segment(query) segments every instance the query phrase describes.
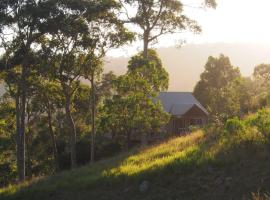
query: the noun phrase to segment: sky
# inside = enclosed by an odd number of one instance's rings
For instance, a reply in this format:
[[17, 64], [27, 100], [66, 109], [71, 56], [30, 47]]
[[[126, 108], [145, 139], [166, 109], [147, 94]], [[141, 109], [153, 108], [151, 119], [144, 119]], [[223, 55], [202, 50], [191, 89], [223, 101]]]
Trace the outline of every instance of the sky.
[[[182, 39], [188, 44], [193, 43], [197, 44], [206, 43], [241, 43], [270, 44], [270, 25], [269, 21], [270, 17], [270, 0], [217, 0], [218, 6], [216, 9], [203, 9], [197, 8], [203, 0], [182, 0], [183, 4], [190, 6], [185, 6], [185, 14], [194, 19], [201, 25], [203, 31], [200, 35], [196, 35], [189, 33], [185, 33], [180, 35], [166, 36], [159, 39], [159, 44], [153, 47], [165, 47], [178, 45]], [[109, 56], [120, 56], [131, 55], [142, 48], [142, 42], [138, 42], [128, 47], [126, 46], [119, 50], [120, 49], [109, 52]]]
[[196, 42], [222, 42], [253, 43], [270, 43], [270, 28], [269, 24], [270, 14], [270, 0], [217, 0], [218, 6], [216, 10], [198, 11], [192, 11], [190, 8], [187, 12], [195, 18], [201, 25], [203, 29], [203, 33], [199, 36], [191, 38], [191, 42], [193, 40]]

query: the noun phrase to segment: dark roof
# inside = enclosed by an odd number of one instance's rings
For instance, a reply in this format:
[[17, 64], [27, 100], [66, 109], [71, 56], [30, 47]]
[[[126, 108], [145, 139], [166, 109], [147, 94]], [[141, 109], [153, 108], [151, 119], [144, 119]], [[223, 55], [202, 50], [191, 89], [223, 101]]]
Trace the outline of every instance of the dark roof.
[[199, 103], [199, 102], [193, 95], [191, 92], [161, 92], [158, 96], [157, 98], [162, 104], [165, 111], [173, 115], [181, 116], [188, 112], [193, 106], [196, 106], [199, 107], [207, 116], [208, 114], [207, 110]]

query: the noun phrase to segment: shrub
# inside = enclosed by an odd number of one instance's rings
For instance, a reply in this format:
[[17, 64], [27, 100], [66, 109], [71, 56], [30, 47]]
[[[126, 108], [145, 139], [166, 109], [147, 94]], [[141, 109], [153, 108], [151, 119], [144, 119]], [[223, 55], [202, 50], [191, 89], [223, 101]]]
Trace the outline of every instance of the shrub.
[[233, 119], [228, 119], [226, 122], [225, 127], [226, 131], [232, 133], [236, 133], [241, 132], [245, 130], [245, 125], [243, 121], [237, 118], [231, 118]]
[[266, 109], [263, 109], [259, 110], [254, 118], [251, 122], [251, 124], [257, 128], [261, 133], [262, 134], [268, 139], [270, 139], [270, 112]]

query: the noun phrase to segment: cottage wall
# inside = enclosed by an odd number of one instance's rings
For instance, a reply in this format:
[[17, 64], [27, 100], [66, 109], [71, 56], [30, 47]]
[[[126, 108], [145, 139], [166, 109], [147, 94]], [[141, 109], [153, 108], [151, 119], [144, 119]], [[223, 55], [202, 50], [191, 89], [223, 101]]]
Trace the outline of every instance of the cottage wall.
[[208, 120], [208, 115], [204, 112], [197, 106], [195, 105], [186, 113], [182, 116], [172, 116], [171, 121], [170, 119], [169, 125], [170, 129], [167, 130], [172, 134], [182, 134], [186, 133], [190, 131], [189, 128], [192, 126], [203, 126], [207, 124]]

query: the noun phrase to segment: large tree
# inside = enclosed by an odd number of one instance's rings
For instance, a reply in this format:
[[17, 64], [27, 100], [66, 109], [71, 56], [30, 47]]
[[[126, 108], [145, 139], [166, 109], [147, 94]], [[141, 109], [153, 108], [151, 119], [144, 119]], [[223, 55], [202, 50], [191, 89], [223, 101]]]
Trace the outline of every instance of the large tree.
[[212, 115], [212, 117], [216, 117], [216, 119], [221, 120], [229, 116], [238, 115], [240, 108], [239, 97], [237, 88], [238, 82], [241, 77], [240, 73], [239, 68], [232, 66], [229, 58], [223, 55], [221, 55], [217, 58], [210, 56], [205, 66], [205, 71], [200, 75], [200, 80], [195, 87], [194, 92], [195, 97], [209, 110]]
[[[141, 31], [138, 31], [139, 38], [143, 40], [143, 55], [145, 59], [148, 57], [149, 44], [157, 42], [158, 38], [163, 35], [170, 34], [179, 33], [185, 30], [189, 30], [193, 32], [201, 32], [200, 26], [196, 22], [185, 15], [184, 10], [185, 5], [181, 1], [177, 0], [119, 0], [122, 4], [126, 17], [125, 21], [133, 24], [137, 27], [141, 29]], [[216, 7], [216, 3], [215, 0], [205, 0], [204, 3], [206, 7]], [[129, 9], [135, 10], [134, 12], [130, 12]]]
[[[108, 31], [108, 35], [116, 41], [118, 37], [110, 31], [109, 21], [115, 24], [119, 29], [124, 30], [124, 28], [119, 24], [114, 16], [114, 11], [120, 6], [114, 1], [100, 1], [68, 0], [61, 1], [53, 0], [5, 0], [0, 2], [0, 30], [1, 46], [4, 50], [3, 60], [0, 67], [3, 70], [7, 71], [14, 67], [17, 69], [16, 78], [16, 83], [15, 92], [13, 96], [16, 102], [16, 117], [17, 149], [17, 156], [19, 180], [23, 181], [25, 177], [25, 115], [28, 81], [30, 71], [33, 66], [32, 59], [33, 53], [41, 48], [40, 42], [44, 43], [44, 37], [47, 40], [53, 39], [60, 43], [62, 38], [69, 39], [64, 41], [69, 53], [73, 48], [67, 43], [72, 41], [71, 45], [80, 46], [81, 50], [86, 49], [96, 43], [95, 39], [90, 37], [91, 35], [90, 30], [94, 30], [102, 25], [106, 18], [107, 24], [100, 29]], [[61, 53], [70, 59], [72, 56], [62, 51]], [[72, 159], [75, 164], [75, 155], [73, 150]], [[58, 41], [54, 38], [61, 35]], [[102, 33], [98, 36], [102, 37]], [[68, 62], [68, 59], [63, 62]]]
[[50, 0], [5, 0], [0, 2], [0, 30], [1, 46], [4, 50], [5, 57], [3, 57], [5, 60], [4, 64], [0, 66], [0, 70], [9, 70], [10, 68], [17, 67], [18, 71], [15, 91], [14, 96], [16, 103], [16, 121], [17, 165], [19, 180], [23, 181], [25, 178], [25, 115], [27, 92], [27, 81], [30, 70], [32, 66], [31, 59], [31, 55], [34, 50], [34, 45], [38, 43], [39, 38], [51, 31], [58, 29], [62, 25], [56, 26], [54, 25], [65, 16], [63, 6], [58, 6], [59, 2]]
[[91, 85], [91, 96], [90, 96], [92, 119], [92, 135], [91, 156], [91, 160], [94, 161], [95, 119], [96, 108], [95, 107], [95, 79], [99, 77], [102, 71], [102, 59], [107, 51], [111, 48], [120, 46], [133, 38], [133, 34], [127, 31], [124, 27], [122, 22], [118, 20], [115, 10], [119, 9], [119, 5], [114, 1], [91, 1], [82, 3], [78, 2], [74, 3], [78, 9], [75, 13], [69, 12], [69, 17], [77, 19], [70, 22], [68, 20], [68, 26], [64, 29], [52, 34], [44, 40], [43, 51], [45, 59], [49, 61], [47, 64], [49, 68], [52, 67], [55, 78], [59, 80], [61, 84], [65, 98], [67, 124], [70, 128], [71, 160], [72, 166], [76, 167], [76, 126], [72, 116], [71, 108], [74, 95], [82, 78], [89, 80]]

